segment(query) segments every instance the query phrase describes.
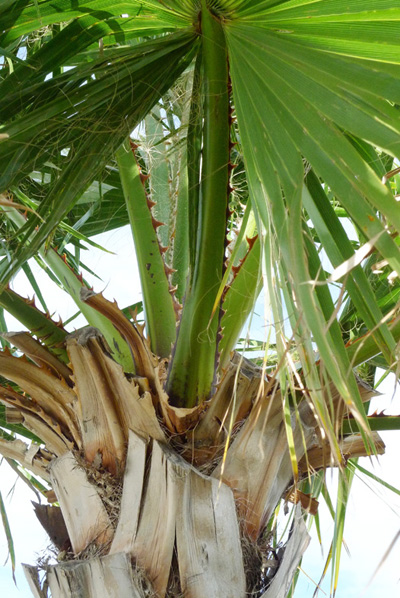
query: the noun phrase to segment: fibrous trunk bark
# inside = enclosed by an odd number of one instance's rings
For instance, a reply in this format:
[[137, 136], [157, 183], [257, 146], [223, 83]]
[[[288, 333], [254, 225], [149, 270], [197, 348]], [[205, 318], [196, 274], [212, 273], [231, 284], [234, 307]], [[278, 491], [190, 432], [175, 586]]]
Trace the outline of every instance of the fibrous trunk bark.
[[[314, 513], [317, 504], [315, 499], [298, 491], [294, 481], [279, 387], [270, 385], [261, 393], [261, 371], [241, 358], [228, 367], [210, 406], [182, 409], [171, 406], [157, 378], [159, 371], [157, 363], [150, 379], [138, 376], [126, 376], [109, 355], [102, 338], [95, 330], [89, 329], [66, 340], [72, 371], [71, 386], [61, 383], [57, 375], [7, 354], [2, 356], [2, 371], [15, 378], [21, 370], [29, 369], [30, 376], [27, 388], [34, 398], [9, 390], [1, 397], [6, 404], [47, 421], [59, 414], [62, 422], [52, 430], [61, 440], [51, 452], [36, 445], [28, 449], [21, 440], [0, 443], [1, 452], [39, 470], [52, 485], [59, 507], [35, 507], [39, 517], [59, 551], [58, 564], [45, 567], [45, 575], [35, 567], [24, 566], [34, 598], [70, 598], [81, 597], [110, 598], [114, 596], [130, 598], [273, 598], [286, 597], [299, 561], [309, 541], [300, 505]], [[312, 411], [304, 400], [291, 423], [295, 453], [303, 476], [309, 467], [322, 468], [333, 463], [329, 448], [322, 440]], [[289, 537], [277, 554], [265, 533], [265, 528], [281, 498], [297, 503]], [[357, 437], [341, 439], [343, 457], [362, 454]], [[377, 453], [384, 450], [376, 439]]]
[[[241, 536], [243, 522], [235, 504], [234, 491], [216, 477], [203, 475], [172, 450], [158, 441], [145, 440], [131, 431], [129, 435], [129, 444], [118, 521], [114, 522], [94, 484], [90, 482], [88, 473], [71, 451], [53, 462], [51, 469], [53, 485], [62, 510], [74, 553], [82, 557], [46, 567], [46, 584], [39, 583], [39, 574], [36, 568], [25, 566], [25, 571], [35, 598], [47, 598], [47, 584], [53, 598], [132, 598], [142, 598], [172, 596], [191, 598], [245, 598], [248, 592], [245, 569], [250, 563], [244, 563]], [[279, 569], [280, 595], [285, 595], [299, 560], [307, 545], [308, 537], [301, 514], [299, 511]], [[276, 596], [266, 590], [265, 598]]]

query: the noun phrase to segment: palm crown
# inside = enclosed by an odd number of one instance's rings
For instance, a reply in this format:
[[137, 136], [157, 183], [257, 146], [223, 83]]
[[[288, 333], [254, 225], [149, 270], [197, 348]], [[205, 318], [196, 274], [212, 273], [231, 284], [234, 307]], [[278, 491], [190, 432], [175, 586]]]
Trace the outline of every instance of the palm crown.
[[[31, 333], [3, 333], [5, 351], [0, 356], [3, 437], [0, 451], [52, 485], [66, 524], [63, 553], [88, 554], [95, 544], [103, 566], [118, 556], [131, 576], [132, 557], [158, 595], [227, 596], [249, 593], [254, 596], [286, 595], [307, 541], [298, 505], [289, 543], [294, 557], [271, 564], [269, 578], [251, 552], [256, 571], [246, 576], [240, 538], [250, 538], [253, 546], [270, 555], [272, 516], [282, 497], [314, 512], [325, 466], [341, 467], [343, 489], [348, 490], [354, 468], [346, 469], [347, 458], [384, 450], [376, 432], [383, 420], [367, 417], [370, 393], [358, 376], [372, 380], [377, 366], [394, 369], [400, 329], [397, 317], [400, 213], [397, 204], [399, 141], [399, 9], [396, 1], [286, 0], [147, 0], [135, 2], [19, 0], [1, 7], [3, 64], [0, 86], [0, 138], [3, 256], [0, 266], [2, 308], [16, 317]], [[145, 330], [138, 318], [138, 305], [123, 310], [86, 285], [80, 249], [95, 234], [128, 224], [132, 230], [142, 286]], [[72, 328], [52, 320], [27, 260], [33, 257], [74, 300], [90, 326], [70, 334]], [[269, 328], [261, 357], [252, 361], [233, 351], [262, 287], [265, 291]], [[44, 311], [15, 293], [7, 283], [21, 267], [27, 273]], [[337, 516], [332, 561], [339, 562], [344, 513]], [[123, 482], [122, 498], [111, 506], [104, 485], [114, 489]], [[15, 431], [38, 443], [35, 454], [12, 435]], [[214, 566], [205, 565], [192, 546], [206, 546]], [[47, 572], [52, 593], [61, 592], [55, 567]], [[159, 509], [168, 523], [162, 532], [153, 514]], [[142, 591], [125, 579], [127, 596]], [[198, 571], [200, 580], [193, 591], [189, 582]], [[69, 496], [70, 487], [80, 487], [76, 500]], [[135, 496], [137, 515], [127, 515]], [[383, 425], [398, 427], [396, 417]], [[96, 567], [89, 559], [78, 566]]]

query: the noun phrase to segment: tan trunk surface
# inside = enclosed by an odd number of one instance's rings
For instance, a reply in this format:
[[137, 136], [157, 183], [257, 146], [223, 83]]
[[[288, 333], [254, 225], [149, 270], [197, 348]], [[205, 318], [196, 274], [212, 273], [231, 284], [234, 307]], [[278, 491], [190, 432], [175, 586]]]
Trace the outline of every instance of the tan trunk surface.
[[132, 567], [128, 555], [121, 553], [113, 555], [91, 559], [87, 561], [75, 561], [58, 565], [53, 567], [49, 567], [47, 573], [49, 585], [53, 598], [145, 598], [145, 594], [141, 592], [133, 577]]
[[[283, 419], [282, 404], [280, 393], [276, 393], [272, 402], [263, 401], [259, 409], [254, 408], [249, 418], [228, 450], [226, 458], [215, 471], [213, 475], [227, 484], [232, 488], [237, 501], [239, 512], [243, 520], [248, 535], [255, 540], [270, 517], [274, 508], [288, 486], [293, 476], [293, 472], [287, 442], [287, 438]], [[305, 443], [309, 443], [314, 434], [314, 430], [303, 425], [301, 429], [297, 421], [293, 427], [294, 441], [297, 459], [302, 457], [306, 449]]]
[[177, 496], [172, 474], [171, 463], [158, 442], [154, 442], [147, 482], [142, 495], [142, 499], [139, 523], [133, 542], [131, 550], [140, 568], [144, 569], [157, 594], [161, 598], [165, 595], [171, 566], [175, 537], [175, 514], [177, 506]]
[[212, 478], [202, 476], [189, 466], [186, 470], [186, 475], [179, 480], [180, 489], [176, 528], [178, 561], [182, 589], [186, 598], [244, 598], [246, 594], [246, 584], [236, 511], [232, 491], [225, 485]]
[[120, 515], [115, 535], [110, 550], [110, 554], [112, 554], [124, 551], [131, 553], [133, 549], [136, 536], [140, 512], [145, 472], [147, 442], [132, 431], [129, 432], [129, 441], [124, 480]]
[[78, 554], [91, 543], [104, 544], [111, 541], [113, 533], [108, 515], [94, 486], [89, 483], [85, 472], [76, 460], [72, 452], [68, 452], [52, 462], [50, 469], [51, 482], [61, 508], [74, 553]]
[[144, 570], [160, 598], [166, 593], [175, 542], [182, 590], [187, 598], [240, 598], [245, 595], [245, 580], [238, 524], [233, 495], [230, 489], [216, 480], [202, 475], [181, 458], [160, 443], [153, 442], [150, 466], [145, 483], [142, 481], [145, 474], [146, 442], [131, 431], [119, 522], [111, 549], [111, 553], [123, 550], [133, 555], [139, 567]]

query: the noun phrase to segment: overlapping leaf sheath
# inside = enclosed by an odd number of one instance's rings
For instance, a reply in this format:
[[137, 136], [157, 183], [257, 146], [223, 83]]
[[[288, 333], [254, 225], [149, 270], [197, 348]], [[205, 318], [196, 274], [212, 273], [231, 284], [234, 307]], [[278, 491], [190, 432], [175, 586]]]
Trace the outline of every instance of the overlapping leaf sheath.
[[[107, 312], [136, 355], [141, 355], [138, 368], [142, 376], [126, 375], [109, 354], [105, 340], [96, 329], [89, 327], [67, 336], [66, 346], [70, 360], [68, 384], [55, 361], [50, 369], [44, 363], [45, 353], [32, 351], [36, 346], [17, 334], [14, 340], [27, 346], [37, 365], [25, 357], [15, 357], [7, 350], [0, 354], [0, 373], [26, 391], [24, 395], [11, 387], [1, 391], [0, 399], [20, 415], [23, 421], [46, 442], [46, 449], [34, 444], [29, 449], [21, 440], [0, 441], [0, 452], [16, 459], [51, 483], [65, 522], [72, 553], [76, 555], [97, 554], [99, 559], [89, 564], [62, 565], [60, 571], [49, 567], [48, 580], [56, 595], [65, 596], [60, 579], [77, 579], [87, 591], [94, 591], [90, 577], [91, 566], [109, 578], [113, 573], [109, 569], [129, 555], [160, 598], [172, 592], [171, 583], [177, 584], [186, 598], [231, 598], [234, 587], [235, 596], [244, 597], [248, 592], [241, 545], [241, 533], [257, 542], [276, 505], [282, 497], [312, 510], [317, 506], [312, 499], [292, 488], [293, 473], [287, 440], [282, 399], [278, 387], [265, 378], [261, 369], [237, 356], [227, 370], [212, 402], [191, 410], [170, 406], [161, 384], [158, 360], [151, 352], [141, 330], [124, 320], [116, 305], [98, 297], [97, 306], [103, 313]], [[295, 453], [300, 462], [300, 474], [304, 472], [303, 461], [314, 468], [325, 467], [325, 444], [321, 444], [316, 418], [304, 401], [292, 421]], [[309, 541], [300, 518], [294, 526], [280, 574], [284, 586], [290, 582], [297, 563]], [[364, 454], [360, 443], [350, 437], [341, 444], [345, 456]], [[135, 571], [129, 567], [122, 576], [132, 584], [131, 595], [143, 596], [133, 580]], [[207, 466], [211, 476], [201, 473], [189, 463]], [[36, 588], [34, 571], [27, 569], [30, 581]], [[337, 408], [338, 417], [343, 417], [344, 409]], [[376, 437], [378, 451], [383, 450]]]
[[[90, 463], [95, 460], [114, 473], [120, 470], [124, 462], [129, 429], [136, 430], [140, 433], [162, 441], [165, 437], [159, 423], [153, 403], [153, 397], [147, 379], [127, 378], [122, 369], [109, 355], [104, 338], [96, 329], [89, 327], [68, 337], [66, 345], [70, 361], [69, 367], [59, 362], [55, 356], [42, 347], [38, 348], [37, 342], [25, 333], [8, 335], [10, 342], [14, 339], [19, 346], [23, 345], [37, 364], [26, 357], [16, 357], [7, 349], [0, 354], [0, 374], [13, 382], [16, 387], [0, 388], [0, 400], [21, 417], [21, 422], [46, 444], [47, 449], [55, 456], [61, 456], [70, 449], [83, 450], [84, 458]], [[154, 382], [157, 372], [154, 364], [148, 377]], [[40, 451], [34, 458], [39, 466]], [[12, 440], [8, 446], [16, 444]], [[65, 378], [68, 374], [68, 384]]]

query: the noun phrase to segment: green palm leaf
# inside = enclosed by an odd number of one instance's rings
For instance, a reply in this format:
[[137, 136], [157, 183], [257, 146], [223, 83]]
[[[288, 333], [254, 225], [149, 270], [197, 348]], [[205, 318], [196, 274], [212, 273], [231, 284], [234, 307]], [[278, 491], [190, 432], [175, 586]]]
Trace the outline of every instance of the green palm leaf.
[[[377, 450], [370, 428], [397, 427], [399, 418], [368, 417], [353, 369], [372, 374], [378, 364], [388, 372], [395, 367], [400, 329], [397, 315], [400, 285], [394, 274], [400, 274], [398, 185], [394, 169], [400, 156], [400, 9], [397, 0], [138, 0], [114, 3], [109, 0], [19, 0], [1, 3], [0, 53], [7, 58], [0, 80], [0, 193], [4, 194], [0, 270], [0, 326], [5, 327], [3, 309], [17, 316], [48, 348], [46, 355], [73, 365], [73, 377], [61, 385], [56, 373], [4, 352], [4, 361], [61, 388], [67, 411], [88, 394], [94, 415], [104, 408], [101, 442], [88, 459], [94, 466], [102, 452], [117, 455], [122, 469], [129, 429], [155, 439], [145, 450], [152, 473], [157, 439], [177, 447], [192, 463], [215, 467], [211, 461], [224, 453], [219, 468], [221, 479], [228, 473], [239, 511], [247, 500], [245, 486], [250, 484], [251, 454], [238, 475], [232, 454], [254, 439], [254, 431], [263, 428], [260, 439], [270, 442], [269, 430], [283, 433], [271, 462], [284, 457], [291, 466], [289, 474], [308, 494], [322, 492], [336, 523], [328, 562], [333, 564], [332, 593], [336, 590], [347, 499], [355, 467], [347, 470], [343, 436], [360, 429], [367, 454]], [[92, 235], [127, 224], [131, 226], [141, 276], [147, 339], [134, 314], [86, 290], [81, 298], [81, 245]], [[69, 356], [64, 349], [68, 331], [4, 286], [22, 266], [45, 308], [46, 300], [26, 260], [35, 255], [52, 279], [74, 297], [80, 313], [107, 338], [114, 362], [90, 332], [86, 348], [78, 335], [68, 341]], [[70, 424], [60, 407], [55, 429], [42, 399], [40, 409], [22, 394], [15, 404], [32, 407], [35, 419], [7, 421], [5, 409], [0, 409], [0, 427], [28, 435], [19, 421], [34, 421], [56, 447], [85, 449], [92, 417]], [[268, 378], [243, 358], [239, 369], [231, 353], [263, 282], [268, 325], [261, 361]], [[325, 454], [342, 469], [336, 513], [323, 485]], [[100, 365], [91, 389], [77, 355], [86, 356], [90, 344]], [[31, 210], [26, 217], [9, 209], [13, 198]], [[313, 457], [322, 471], [303, 481]], [[272, 407], [278, 426], [258, 419]], [[255, 222], [246, 242], [245, 225], [250, 213]], [[305, 406], [312, 408], [307, 425], [299, 414]], [[64, 399], [77, 390], [77, 401]], [[130, 406], [140, 409], [130, 420]], [[104, 441], [110, 423], [110, 443]], [[128, 140], [135, 139], [135, 154]]]
[[[155, 31], [187, 26], [188, 22], [188, 10], [187, 3], [183, 3], [180, 8], [175, 4], [175, 8], [164, 6], [158, 2], [132, 0], [132, 2], [111, 2], [107, 0], [92, 0], [67, 3], [62, 0], [55, 1], [45, 0], [30, 3], [20, 0], [15, 3], [10, 11], [6, 5], [0, 11], [2, 15], [2, 31], [1, 42], [5, 45], [18, 38], [31, 32], [56, 23], [64, 23], [74, 19], [85, 19], [85, 28], [92, 22], [104, 22], [106, 28], [105, 33], [120, 33], [122, 24], [127, 22], [131, 25], [134, 18], [134, 29], [147, 31], [150, 26]], [[124, 19], [119, 18], [124, 14], [128, 16]]]
[[[3, 175], [0, 179], [0, 188], [5, 189], [42, 164], [54, 153], [59, 153], [65, 147], [71, 157], [60, 175], [51, 186], [38, 211], [40, 215], [46, 214], [47, 222], [36, 233], [29, 250], [24, 249], [16, 254], [14, 264], [3, 273], [3, 281], [37, 250], [53, 229], [72, 207], [121, 143], [129, 130], [142, 119], [158, 99], [184, 69], [190, 60], [195, 38], [189, 34], [178, 34], [169, 38], [169, 43], [164, 39], [146, 43], [128, 50], [115, 51], [113, 59], [101, 60], [97, 63], [96, 80], [90, 77], [94, 66], [74, 69], [54, 79], [34, 87], [34, 95], [49, 92], [49, 101], [43, 105], [40, 99], [31, 105], [32, 99], [27, 93], [26, 108], [30, 105], [30, 116], [24, 115], [1, 129], [8, 136], [0, 146], [0, 155], [4, 161]], [[38, 224], [38, 219], [30, 219], [25, 227], [26, 235], [30, 235]], [[9, 102], [14, 102], [12, 93]]]
[[[323, 16], [325, 22], [336, 24], [335, 14], [343, 12], [343, 2], [284, 2], [272, 6], [268, 3], [246, 3], [238, 10], [237, 18], [225, 26], [229, 52], [233, 88], [239, 128], [243, 145], [248, 177], [253, 200], [267, 233], [279, 239], [279, 250], [287, 270], [291, 273], [300, 310], [297, 315], [309, 328], [333, 380], [350, 406], [354, 402], [362, 412], [362, 407], [350, 375], [350, 366], [344, 354], [340, 332], [335, 324], [327, 329], [324, 322], [329, 321], [335, 309], [328, 293], [313, 292], [310, 282], [318, 271], [317, 261], [312, 268], [305, 253], [305, 244], [302, 232], [302, 209], [301, 190], [304, 171], [302, 155], [308, 160], [318, 174], [329, 186], [367, 239], [374, 239], [375, 246], [396, 271], [400, 271], [399, 248], [386, 231], [376, 210], [382, 213], [396, 230], [400, 230], [398, 206], [391, 193], [342, 132], [346, 129], [396, 155], [400, 150], [398, 134], [400, 123], [398, 111], [391, 103], [371, 93], [371, 78], [381, 77], [392, 101], [398, 101], [400, 88], [393, 74], [380, 59], [383, 54], [382, 39], [378, 30], [376, 38], [371, 33], [370, 42], [376, 44], [374, 68], [367, 62], [361, 61], [344, 35], [340, 37], [341, 49], [320, 47], [311, 33], [302, 37], [292, 37], [299, 18], [307, 20]], [[365, 21], [365, 36], [369, 31], [370, 14], [361, 12], [359, 3], [351, 3], [359, 29]], [[284, 14], [285, 30], [275, 26], [275, 21]], [[389, 352], [393, 349], [394, 339], [385, 332]], [[369, 326], [379, 322], [380, 311], [375, 309], [375, 315]], [[390, 3], [384, 3], [380, 16], [384, 19]], [[335, 346], [336, 361], [332, 361], [329, 347]], [[348, 20], [336, 27], [347, 30], [347, 22], [351, 22], [349, 11]], [[398, 20], [396, 11], [390, 16]]]

